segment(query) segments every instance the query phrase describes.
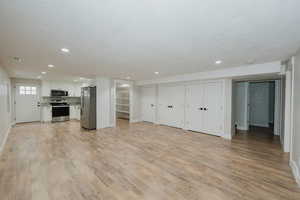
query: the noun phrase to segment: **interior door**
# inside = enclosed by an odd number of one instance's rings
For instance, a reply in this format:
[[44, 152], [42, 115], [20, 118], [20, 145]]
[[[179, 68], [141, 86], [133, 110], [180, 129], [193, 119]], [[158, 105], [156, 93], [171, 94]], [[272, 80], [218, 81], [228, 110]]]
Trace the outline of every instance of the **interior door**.
[[21, 84], [16, 86], [16, 96], [15, 100], [16, 118], [16, 123], [40, 121], [40, 107], [38, 106], [39, 102], [39, 85], [35, 85]]
[[269, 125], [269, 83], [265, 82], [260, 82], [262, 83], [250, 83], [250, 125], [266, 127], [270, 126]]
[[142, 121], [150, 122], [154, 123], [155, 121], [156, 100], [156, 98], [155, 87], [143, 87], [141, 91], [141, 97], [142, 95], [141, 101]]
[[184, 123], [184, 86], [160, 86], [159, 89], [159, 104], [158, 113], [159, 123], [174, 127], [182, 128]]
[[203, 100], [204, 100], [203, 105], [204, 106], [203, 111], [204, 114], [203, 119], [203, 132], [210, 134], [216, 135], [220, 135], [223, 127], [222, 124], [222, 118], [223, 114], [222, 109], [223, 111], [222, 100], [222, 84], [218, 82], [211, 82], [209, 83], [205, 83], [203, 89], [204, 87]]
[[186, 95], [187, 97], [186, 114], [186, 118], [187, 128], [194, 131], [201, 132], [202, 130], [204, 106], [203, 105], [203, 84], [200, 84], [196, 85], [192, 85], [187, 87]]

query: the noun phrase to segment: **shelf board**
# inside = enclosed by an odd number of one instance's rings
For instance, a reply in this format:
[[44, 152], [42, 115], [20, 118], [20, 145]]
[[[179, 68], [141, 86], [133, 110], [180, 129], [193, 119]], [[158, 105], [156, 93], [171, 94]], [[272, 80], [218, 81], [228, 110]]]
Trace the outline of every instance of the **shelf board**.
[[129, 104], [119, 104], [117, 103], [116, 105], [129, 107]]
[[117, 110], [117, 112], [129, 114], [129, 111], [119, 110]]
[[128, 100], [129, 102], [129, 98], [123, 98], [117, 97], [117, 99], [122, 100]]

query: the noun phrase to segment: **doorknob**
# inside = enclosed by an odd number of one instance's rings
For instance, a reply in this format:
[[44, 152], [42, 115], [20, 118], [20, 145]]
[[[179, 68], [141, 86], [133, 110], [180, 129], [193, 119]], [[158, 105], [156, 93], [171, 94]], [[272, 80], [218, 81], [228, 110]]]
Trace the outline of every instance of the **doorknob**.
[[198, 110], [203, 110], [202, 106], [201, 108], [198, 108]]
[[204, 111], [207, 111], [209, 109], [205, 108], [204, 107]]
[[171, 105], [169, 105], [168, 108], [173, 108], [173, 106]]

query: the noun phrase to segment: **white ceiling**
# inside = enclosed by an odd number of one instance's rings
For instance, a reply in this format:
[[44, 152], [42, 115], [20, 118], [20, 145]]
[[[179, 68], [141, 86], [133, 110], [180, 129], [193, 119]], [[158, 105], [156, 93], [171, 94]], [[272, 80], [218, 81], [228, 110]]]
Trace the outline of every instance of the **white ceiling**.
[[[59, 79], [64, 78], [106, 76], [117, 78], [124, 78], [128, 76], [135, 80], [142, 80], [181, 74], [211, 70], [242, 65], [252, 62], [259, 63], [283, 59], [293, 54], [300, 46], [300, 0], [228, 0], [224, 1], [216, 0], [129, 0], [37, 0], [0, 0], [0, 63], [7, 68], [13, 77], [35, 78], [43, 71], [47, 71], [46, 79]], [[70, 54], [64, 55], [59, 51], [63, 46], [70, 49]], [[22, 57], [23, 61], [19, 63], [12, 60], [14, 56]], [[214, 62], [220, 59], [224, 62], [220, 65], [215, 65]], [[56, 68], [48, 69], [47, 64], [54, 64]], [[154, 71], [159, 71], [160, 75], [155, 75]]]

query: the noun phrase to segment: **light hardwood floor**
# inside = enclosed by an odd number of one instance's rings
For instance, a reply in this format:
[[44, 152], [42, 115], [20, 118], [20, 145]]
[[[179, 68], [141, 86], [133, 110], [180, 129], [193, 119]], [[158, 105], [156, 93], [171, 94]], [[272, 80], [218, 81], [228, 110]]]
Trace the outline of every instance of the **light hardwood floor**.
[[253, 199], [269, 200], [300, 199], [300, 191], [293, 178], [288, 163], [288, 155], [281, 152], [278, 139], [248, 137], [241, 133], [236, 136], [232, 141], [225, 140], [221, 138], [164, 126], [153, 125], [149, 123], [137, 123], [129, 125], [120, 119], [118, 128], [109, 128], [97, 131], [88, 132], [80, 129], [80, 124], [76, 120], [64, 123], [46, 124], [34, 123], [18, 125], [12, 129], [0, 161], [0, 200], [49, 200], [178, 200], [196, 200], [200, 199], [207, 200], [235, 200]]

